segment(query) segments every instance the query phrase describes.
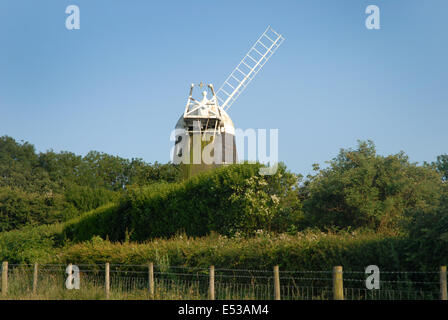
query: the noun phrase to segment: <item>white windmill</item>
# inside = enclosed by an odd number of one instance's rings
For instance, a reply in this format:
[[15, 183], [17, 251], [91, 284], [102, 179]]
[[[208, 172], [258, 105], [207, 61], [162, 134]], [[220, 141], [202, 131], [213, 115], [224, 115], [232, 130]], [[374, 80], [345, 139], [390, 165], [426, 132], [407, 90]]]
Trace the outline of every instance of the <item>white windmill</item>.
[[201, 83], [196, 86], [206, 88], [202, 93], [202, 99], [196, 99], [192, 97], [195, 84], [191, 84], [190, 92], [184, 112], [176, 124], [176, 137], [173, 158], [173, 162], [185, 164], [184, 169], [185, 177], [190, 177], [197, 173], [222, 164], [236, 163], [237, 159], [235, 141], [235, 130], [234, 125], [226, 110], [228, 110], [251, 81], [282, 43], [285, 38], [269, 26], [257, 40], [237, 66], [227, 78], [216, 93], [212, 84], [205, 85]]

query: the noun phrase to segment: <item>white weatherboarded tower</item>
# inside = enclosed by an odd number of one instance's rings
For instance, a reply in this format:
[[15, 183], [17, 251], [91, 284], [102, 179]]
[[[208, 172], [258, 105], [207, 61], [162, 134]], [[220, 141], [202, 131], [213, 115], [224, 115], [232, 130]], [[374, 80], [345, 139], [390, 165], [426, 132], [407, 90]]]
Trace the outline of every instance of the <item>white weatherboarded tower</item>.
[[[227, 78], [216, 93], [212, 84], [192, 84], [184, 112], [176, 124], [175, 145], [172, 163], [183, 164], [184, 177], [188, 178], [198, 173], [223, 164], [237, 163], [237, 158], [235, 140], [235, 130], [233, 122], [226, 111], [231, 106], [284, 40], [284, 37], [275, 31], [269, 26], [262, 34], [237, 66]], [[194, 89], [198, 87], [203, 90], [202, 97], [193, 97]]]

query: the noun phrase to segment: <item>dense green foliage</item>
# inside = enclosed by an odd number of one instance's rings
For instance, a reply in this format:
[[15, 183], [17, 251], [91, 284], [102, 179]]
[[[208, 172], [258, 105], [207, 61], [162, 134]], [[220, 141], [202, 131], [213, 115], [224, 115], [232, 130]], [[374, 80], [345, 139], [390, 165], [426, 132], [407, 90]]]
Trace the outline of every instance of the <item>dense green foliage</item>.
[[19, 230], [15, 230], [7, 232], [0, 233], [0, 261], [8, 261], [11, 263], [30, 263], [38, 261], [48, 261], [53, 258], [57, 247], [65, 243], [61, 237], [62, 234], [63, 224], [59, 223], [50, 225], [32, 226], [27, 226]]
[[44, 153], [36, 153], [34, 146], [26, 142], [20, 143], [9, 137], [0, 137], [0, 232], [16, 229], [26, 225], [46, 224], [66, 220], [79, 214], [115, 200], [126, 187], [132, 185], [145, 185], [161, 181], [170, 182], [177, 181], [180, 176], [179, 171], [176, 166], [169, 164], [164, 165], [157, 163], [153, 165], [148, 164], [139, 159], [129, 160], [93, 151], [82, 157], [69, 152], [56, 153], [50, 150]]
[[69, 225], [66, 229], [67, 237], [79, 240], [87, 240], [96, 235], [115, 240], [123, 240], [128, 233], [130, 239], [139, 241], [156, 237], [170, 237], [181, 231], [193, 236], [203, 236], [213, 231], [225, 235], [233, 235], [237, 233], [250, 234], [260, 230], [288, 231], [289, 226], [299, 223], [300, 216], [300, 203], [296, 190], [299, 178], [287, 171], [284, 165], [280, 165], [276, 175], [259, 175], [260, 165], [250, 164], [241, 164], [221, 168], [202, 174], [183, 182], [175, 184], [157, 184], [143, 188], [135, 188], [128, 190], [120, 203], [105, 210], [94, 211]]
[[346, 233], [336, 234], [331, 234], [315, 231], [299, 232], [294, 235], [274, 235], [267, 233], [262, 233], [252, 237], [235, 237], [231, 238], [215, 234], [200, 238], [191, 238], [185, 235], [179, 235], [173, 238], [166, 240], [159, 239], [141, 243], [113, 243], [96, 237], [89, 241], [71, 246], [62, 252], [55, 261], [65, 263], [72, 261], [80, 263], [102, 263], [107, 262], [129, 264], [133, 263], [142, 264], [152, 261], [158, 265], [187, 266], [205, 268], [211, 265], [223, 268], [248, 269], [260, 269], [271, 270], [274, 265], [279, 264], [282, 270], [331, 270], [333, 266], [341, 264], [348, 269], [357, 270], [363, 270], [367, 264], [378, 264], [389, 270], [404, 270], [406, 266], [401, 248], [406, 244], [402, 239], [397, 239], [371, 233], [367, 234]]
[[448, 154], [445, 154], [437, 156], [437, 161], [432, 163], [435, 166], [436, 170], [442, 174], [443, 178], [444, 181], [448, 181]]
[[[58, 224], [51, 226], [42, 226], [7, 232], [0, 234], [0, 260], [16, 263], [31, 262], [52, 263], [102, 264], [106, 262], [121, 264], [144, 264], [151, 260], [158, 265], [187, 266], [204, 268], [212, 264], [218, 267], [249, 269], [270, 269], [274, 264], [279, 264], [283, 270], [330, 270], [335, 265], [343, 265], [345, 270], [363, 270], [367, 264], [377, 264], [384, 270], [413, 270], [432, 271], [437, 270], [438, 266], [448, 264], [448, 246], [439, 240], [446, 239], [446, 235], [441, 238], [439, 233], [430, 233], [419, 239], [408, 237], [395, 237], [369, 232], [358, 232], [326, 233], [318, 231], [310, 231], [300, 232], [293, 235], [281, 234], [276, 235], [263, 232], [251, 237], [227, 237], [215, 234], [199, 238], [193, 238], [181, 234], [169, 239], [156, 239], [140, 243], [127, 241], [114, 243], [96, 236], [81, 243], [73, 243], [63, 238], [63, 225]], [[440, 223], [437, 218], [431, 223]], [[431, 248], [435, 245], [437, 249]]]
[[434, 270], [439, 265], [448, 263], [448, 155], [439, 156], [432, 164], [417, 165], [410, 162], [404, 153], [387, 156], [377, 155], [372, 142], [361, 142], [355, 150], [343, 150], [322, 170], [315, 166], [317, 172], [303, 181], [280, 164], [277, 174], [265, 176], [259, 174], [260, 165], [250, 164], [226, 166], [181, 182], [177, 168], [170, 164], [147, 164], [138, 159], [128, 160], [93, 151], [83, 157], [67, 152], [36, 153], [33, 146], [27, 143], [19, 143], [8, 137], [0, 137], [0, 259], [16, 263], [23, 262], [130, 263], [161, 262], [177, 265], [205, 267], [211, 264], [223, 267], [257, 269], [279, 264], [284, 269], [328, 270], [338, 263], [346, 269], [361, 270], [368, 264], [376, 264], [388, 270]]
[[408, 237], [409, 241], [408, 246], [405, 250], [410, 258], [408, 259], [415, 261], [421, 269], [428, 265], [434, 265], [444, 258], [444, 263], [448, 264], [448, 189], [448, 185], [445, 185], [441, 205], [431, 210], [413, 210], [411, 213], [411, 218], [408, 222], [407, 227], [409, 233]]
[[337, 157], [331, 161], [329, 167], [320, 171], [314, 176], [310, 178], [303, 190], [304, 204], [304, 211], [308, 225], [324, 228], [348, 228], [366, 228], [377, 231], [400, 231], [403, 223], [406, 219], [406, 212], [410, 210], [426, 211], [437, 207], [442, 190], [441, 176], [429, 166], [419, 166], [408, 161], [408, 157], [402, 153], [385, 157], [377, 155], [373, 143], [369, 142], [361, 142], [356, 150], [346, 150], [342, 149]]

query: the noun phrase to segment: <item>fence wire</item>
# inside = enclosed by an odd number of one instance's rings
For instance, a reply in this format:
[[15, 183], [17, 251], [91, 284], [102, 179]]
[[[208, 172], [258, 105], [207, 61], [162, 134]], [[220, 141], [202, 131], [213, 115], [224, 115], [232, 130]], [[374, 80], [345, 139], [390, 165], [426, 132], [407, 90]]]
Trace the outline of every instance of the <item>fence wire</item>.
[[[154, 295], [150, 295], [149, 267], [145, 265], [110, 264], [109, 271], [110, 299], [209, 299], [210, 268], [196, 268], [181, 266], [153, 265]], [[68, 290], [66, 286], [68, 274], [66, 273], [67, 265], [57, 264], [46, 264], [38, 265], [37, 278], [35, 274], [35, 266], [31, 264], [9, 264], [7, 273], [8, 283], [7, 291], [2, 293], [1, 298], [12, 299], [105, 299], [106, 279], [105, 265], [93, 264], [77, 264], [79, 271], [79, 289]], [[440, 287], [439, 272], [401, 271], [380, 271], [380, 289], [366, 289], [366, 279], [368, 275], [363, 271], [343, 271], [343, 284], [344, 300], [439, 300]], [[214, 275], [215, 298], [222, 300], [274, 300], [274, 274], [272, 270], [258, 270], [215, 268]], [[279, 275], [280, 285], [280, 296], [282, 300], [333, 300], [333, 271], [280, 271]]]

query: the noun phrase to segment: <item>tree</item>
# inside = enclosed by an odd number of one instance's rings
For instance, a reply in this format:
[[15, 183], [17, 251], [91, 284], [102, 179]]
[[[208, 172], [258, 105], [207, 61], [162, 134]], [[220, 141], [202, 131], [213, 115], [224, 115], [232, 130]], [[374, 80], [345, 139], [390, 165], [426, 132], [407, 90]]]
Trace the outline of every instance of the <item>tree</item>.
[[410, 211], [410, 218], [407, 224], [407, 229], [409, 241], [407, 251], [407, 258], [411, 261], [416, 261], [421, 265], [422, 269], [434, 269], [441, 265], [446, 265], [448, 262], [448, 186], [445, 185], [442, 195], [442, 200], [439, 206], [430, 210], [422, 210], [418, 209]]
[[37, 153], [33, 145], [27, 142], [18, 142], [9, 136], [2, 136], [0, 140], [0, 230], [11, 230], [30, 224], [43, 224], [67, 219], [111, 201], [116, 200], [125, 188], [133, 184], [142, 186], [158, 182], [171, 182], [180, 180], [179, 170], [172, 164], [147, 163], [140, 159], [134, 159], [130, 160], [96, 151], [91, 151], [84, 157], [64, 151], [58, 153], [51, 150], [45, 152]]
[[346, 150], [342, 149], [336, 158], [329, 162], [330, 166], [321, 170], [307, 181], [301, 193], [307, 198], [304, 203], [304, 211], [308, 225], [323, 228], [329, 228], [333, 227], [342, 228], [352, 227], [357, 228], [364, 227], [379, 231], [398, 231], [405, 216], [406, 211], [410, 209], [419, 209], [426, 210], [437, 205], [442, 186], [439, 173], [427, 166], [420, 166], [409, 162], [408, 157], [402, 152], [384, 157], [376, 154], [375, 145], [370, 141], [365, 142], [360, 141], [356, 150], [350, 149]]
[[16, 188], [4, 187], [0, 187], [0, 232], [7, 231], [20, 228], [27, 225], [49, 224], [59, 221], [69, 208], [62, 195], [50, 195], [26, 192]]
[[442, 175], [443, 182], [444, 181], [448, 181], [448, 154], [444, 154], [437, 157], [437, 161], [432, 163], [436, 168]]
[[38, 158], [35, 152], [34, 146], [27, 142], [19, 143], [12, 138], [7, 136], [0, 137], [0, 186], [17, 187], [29, 191], [48, 192], [53, 187], [46, 171], [39, 167], [38, 162]]

